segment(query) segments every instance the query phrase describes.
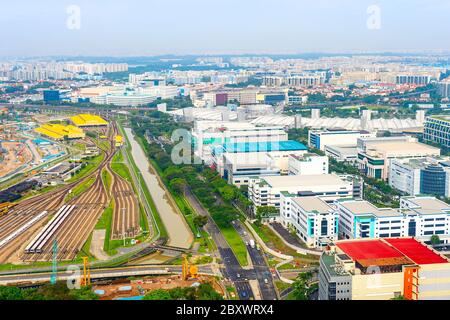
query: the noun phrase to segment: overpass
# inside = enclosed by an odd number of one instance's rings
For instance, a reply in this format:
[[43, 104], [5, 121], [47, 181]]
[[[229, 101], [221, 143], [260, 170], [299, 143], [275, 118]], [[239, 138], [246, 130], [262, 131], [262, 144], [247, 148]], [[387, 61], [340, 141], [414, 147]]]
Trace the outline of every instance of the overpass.
[[[91, 269], [90, 271], [92, 280], [97, 279], [106, 279], [121, 278], [135, 276], [142, 276], [161, 275], [178, 274], [182, 274], [182, 266], [164, 265], [144, 265], [140, 266], [134, 266], [114, 268]], [[0, 274], [0, 285], [8, 285], [29, 284], [50, 282], [51, 272], [25, 272], [15, 271], [11, 273], [4, 273]], [[74, 273], [79, 269], [81, 274], [84, 271], [79, 266], [73, 265], [73, 270], [69, 265], [65, 271], [59, 271], [57, 279], [60, 280], [75, 279], [80, 276]], [[204, 265], [198, 267], [198, 273], [201, 275], [213, 276], [220, 275], [220, 270], [209, 265]]]

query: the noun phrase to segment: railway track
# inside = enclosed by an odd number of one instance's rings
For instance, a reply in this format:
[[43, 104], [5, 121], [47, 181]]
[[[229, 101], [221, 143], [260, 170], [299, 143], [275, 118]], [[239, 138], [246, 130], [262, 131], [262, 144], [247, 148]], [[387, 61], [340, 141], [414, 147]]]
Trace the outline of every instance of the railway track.
[[[68, 245], [74, 246], [73, 253], [81, 248], [77, 243], [83, 238], [88, 238], [83, 235], [88, 232], [84, 229], [91, 226], [101, 214], [107, 200], [101, 177], [101, 171], [110, 161], [114, 153], [114, 135], [110, 135], [110, 148], [101, 150], [105, 153], [104, 159], [97, 169], [78, 181], [70, 183], [52, 191], [26, 199], [18, 204], [4, 216], [0, 217], [0, 241], [5, 238], [23, 225], [33, 220], [33, 218], [45, 211], [47, 211], [45, 218], [41, 221], [46, 221], [50, 215], [54, 214], [64, 203], [66, 197], [71, 189], [95, 176], [95, 181], [91, 187], [83, 194], [71, 200], [70, 203], [78, 206], [79, 201], [83, 201], [83, 205], [79, 205], [79, 210], [74, 210], [77, 215], [71, 214], [70, 218], [62, 225], [61, 230], [56, 231], [57, 237], [62, 235], [62, 242]], [[0, 253], [0, 263], [3, 263], [15, 253], [17, 253], [23, 244], [31, 239], [31, 237], [38, 229], [43, 222], [39, 222], [32, 226], [28, 231], [12, 240], [1, 248]], [[85, 203], [87, 196], [93, 202], [98, 203], [97, 209], [88, 214], [88, 218], [77, 211], [87, 212]], [[28, 254], [25, 256], [21, 255], [22, 260], [32, 261], [41, 260], [50, 260], [46, 258], [42, 259], [46, 254]], [[75, 233], [71, 231], [70, 236], [66, 233], [66, 225], [82, 227]], [[72, 242], [66, 242], [71, 235], [76, 239]], [[60, 258], [64, 258], [71, 256], [70, 254], [62, 254]], [[47, 245], [52, 242], [54, 237], [43, 247], [48, 250]], [[69, 252], [71, 247], [66, 247], [63, 252]], [[75, 217], [81, 216], [74, 222], [72, 216]], [[101, 134], [106, 134], [104, 130]], [[113, 129], [114, 132], [118, 129]]]

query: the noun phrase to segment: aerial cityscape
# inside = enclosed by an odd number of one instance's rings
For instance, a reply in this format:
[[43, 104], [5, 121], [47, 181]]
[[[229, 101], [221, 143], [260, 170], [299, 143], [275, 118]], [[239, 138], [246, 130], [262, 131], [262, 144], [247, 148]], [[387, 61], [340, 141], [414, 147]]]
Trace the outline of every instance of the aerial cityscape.
[[[209, 16], [201, 29], [197, 17], [210, 15], [216, 9], [202, 1], [182, 9], [178, 0], [155, 4], [153, 9], [178, 21], [146, 34], [147, 22], [134, 21], [130, 16], [150, 7], [138, 1], [106, 5], [91, 1], [74, 1], [53, 6], [46, 0], [38, 7], [30, 1], [2, 5], [10, 21], [0, 22], [2, 45], [0, 52], [0, 300], [224, 300], [228, 301], [401, 300], [450, 300], [450, 47], [443, 40], [450, 30], [449, 22], [422, 42], [420, 31], [396, 29], [391, 19], [401, 8], [385, 0], [377, 4], [347, 0], [345, 9], [325, 0], [310, 4], [287, 0], [280, 1], [279, 8], [302, 8], [307, 23], [319, 19], [308, 37], [303, 22], [281, 21], [273, 30], [244, 28], [241, 20], [228, 30]], [[449, 3], [413, 1], [407, 12], [412, 15], [423, 11], [431, 15], [449, 17]], [[236, 5], [238, 20], [255, 5], [220, 0], [224, 17]], [[35, 31], [49, 36], [37, 45], [31, 29], [16, 27], [26, 19], [42, 22]], [[262, 15], [258, 23], [269, 23], [267, 11], [277, 8], [275, 1], [263, 1], [266, 8], [254, 9]], [[272, 305], [252, 305], [249, 315], [273, 314]], [[179, 314], [211, 315], [216, 309], [187, 309], [187, 303]], [[104, 10], [103, 27], [93, 22], [95, 10]], [[127, 9], [122, 31], [113, 20]], [[321, 19], [341, 20], [335, 31]], [[348, 41], [342, 41], [342, 29], [349, 30]], [[347, 16], [334, 19], [328, 10]], [[350, 20], [360, 15], [359, 27]], [[256, 22], [249, 16], [249, 26]]]

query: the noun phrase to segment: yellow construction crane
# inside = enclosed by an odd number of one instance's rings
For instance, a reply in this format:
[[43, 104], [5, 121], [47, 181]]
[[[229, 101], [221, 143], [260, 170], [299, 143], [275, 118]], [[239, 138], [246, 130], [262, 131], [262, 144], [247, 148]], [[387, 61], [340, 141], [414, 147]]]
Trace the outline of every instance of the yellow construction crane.
[[198, 267], [194, 265], [189, 265], [188, 258], [187, 260], [187, 255], [184, 254], [183, 257], [182, 272], [182, 276], [183, 280], [186, 280], [190, 278], [197, 278], [198, 274]]
[[89, 286], [91, 283], [90, 275], [90, 271], [88, 258], [89, 257], [86, 256], [82, 257], [83, 261], [83, 275], [80, 282], [81, 286]]

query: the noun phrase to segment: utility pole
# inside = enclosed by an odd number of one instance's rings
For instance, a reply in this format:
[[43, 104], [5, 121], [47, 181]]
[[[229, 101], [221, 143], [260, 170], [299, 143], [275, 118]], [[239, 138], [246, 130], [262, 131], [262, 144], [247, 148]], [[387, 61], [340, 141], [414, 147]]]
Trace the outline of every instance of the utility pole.
[[125, 214], [126, 208], [122, 208], [123, 216], [123, 243], [124, 247], [126, 244], [126, 240], [125, 225], [125, 220], [126, 216]]
[[58, 246], [56, 238], [53, 242], [52, 253], [52, 265], [51, 284], [54, 285], [55, 285], [57, 281], [57, 260]]

